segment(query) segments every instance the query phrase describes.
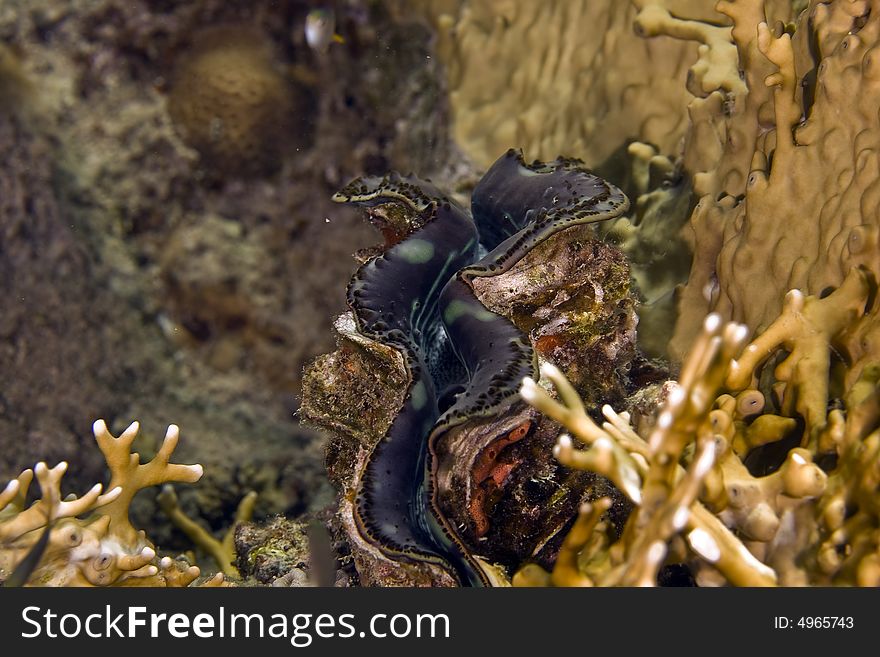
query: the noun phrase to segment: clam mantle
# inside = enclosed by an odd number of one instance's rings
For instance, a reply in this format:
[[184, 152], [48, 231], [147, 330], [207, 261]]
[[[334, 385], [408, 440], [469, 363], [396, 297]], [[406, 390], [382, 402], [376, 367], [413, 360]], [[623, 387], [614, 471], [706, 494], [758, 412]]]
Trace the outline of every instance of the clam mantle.
[[[494, 164], [476, 186], [472, 198], [472, 216], [428, 182], [396, 174], [356, 179], [333, 198], [365, 207], [368, 219], [385, 237], [385, 245], [368, 254], [349, 284], [347, 295], [351, 316], [344, 339], [350, 348], [372, 355], [394, 353], [403, 365], [403, 400], [382, 439], [367, 450], [352, 487], [351, 518], [358, 534], [385, 557], [424, 570], [428, 583], [492, 584], [493, 572], [462, 541], [461, 528], [444, 513], [441, 486], [454, 466], [456, 437], [509, 410], [518, 399], [517, 390], [523, 377], [536, 374], [537, 358], [528, 337], [507, 318], [487, 308], [473, 291], [478, 281], [506, 273], [536, 247], [564, 230], [618, 216], [629, 207], [622, 191], [586, 170], [580, 161], [560, 158], [551, 162], [525, 164], [521, 152], [510, 150]], [[493, 438], [502, 446], [520, 441], [534, 426], [529, 418], [518, 418]], [[308, 418], [327, 427], [333, 419], [311, 406], [306, 391], [303, 411]], [[476, 465], [486, 479], [504, 474], [485, 454]]]

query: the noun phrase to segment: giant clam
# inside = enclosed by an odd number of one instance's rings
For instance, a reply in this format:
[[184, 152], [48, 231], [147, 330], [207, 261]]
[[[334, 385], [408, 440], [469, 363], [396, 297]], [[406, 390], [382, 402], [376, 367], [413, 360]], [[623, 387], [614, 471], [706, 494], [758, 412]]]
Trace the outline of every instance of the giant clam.
[[[537, 372], [537, 357], [529, 338], [510, 319], [487, 308], [474, 290], [483, 280], [510, 272], [524, 257], [562, 231], [621, 215], [629, 202], [619, 189], [585, 169], [579, 160], [564, 159], [526, 164], [521, 153], [511, 149], [494, 164], [476, 186], [472, 198], [472, 215], [427, 181], [394, 173], [356, 179], [333, 197], [336, 201], [360, 205], [386, 239], [379, 252], [369, 253], [349, 284], [347, 295], [353, 321], [346, 330], [349, 349], [386, 350], [398, 355], [405, 372], [403, 398], [382, 439], [371, 445], [359, 469], [351, 512], [359, 534], [390, 560], [429, 565], [447, 573], [462, 585], [490, 585], [492, 572], [469, 548], [460, 522], [449, 517], [444, 508], [462, 441], [470, 441], [468, 471], [480, 482], [505, 477], [505, 467], [492, 460], [500, 450], [521, 440], [538, 422], [532, 412], [515, 406], [520, 380]], [[471, 500], [472, 538], [486, 532], [477, 495]], [[507, 412], [503, 427], [493, 426], [491, 435], [481, 430], [489, 420]], [[304, 399], [305, 415], [317, 416]]]

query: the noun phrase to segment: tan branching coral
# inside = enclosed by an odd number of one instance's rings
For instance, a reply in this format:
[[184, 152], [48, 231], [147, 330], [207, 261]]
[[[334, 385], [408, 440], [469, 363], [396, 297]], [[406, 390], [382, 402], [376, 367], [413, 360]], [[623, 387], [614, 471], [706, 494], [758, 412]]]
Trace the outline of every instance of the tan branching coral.
[[190, 48], [179, 55], [171, 85], [168, 109], [175, 126], [189, 145], [199, 151], [207, 168], [225, 173], [256, 174], [269, 170], [278, 163], [286, 137], [291, 136], [286, 129], [296, 108], [290, 81], [284, 76], [276, 59], [269, 37], [256, 28], [237, 25], [220, 25], [206, 28], [196, 35]]
[[683, 20], [674, 18], [665, 3], [638, 1], [632, 2], [639, 10], [634, 22], [634, 26], [637, 34], [644, 37], [651, 37], [661, 33], [678, 39], [700, 43], [697, 61], [693, 66], [687, 82], [690, 92], [696, 96], [704, 96], [718, 88], [732, 94], [740, 94], [746, 92], [745, 83], [736, 76], [730, 75], [730, 70], [735, 70], [737, 63], [737, 52], [735, 47], [730, 41], [731, 28], [694, 20]]
[[[880, 42], [880, 3], [811, 0], [794, 23], [780, 24], [779, 3], [738, 0], [718, 3], [717, 9], [733, 23], [727, 41], [705, 37], [721, 35], [717, 22], [682, 13], [673, 16], [649, 7], [662, 3], [640, 3], [653, 29], [642, 33], [700, 40], [705, 47], [700, 58], [718, 64], [709, 77], [706, 67], [694, 66], [691, 90], [699, 96], [689, 103], [690, 123], [682, 162], [699, 198], [685, 233], [694, 253], [689, 279], [679, 295], [679, 314], [669, 353], [679, 358], [686, 354], [705, 312], [712, 311], [755, 328], [759, 335], [732, 364], [714, 412], [717, 433], [731, 449], [722, 450], [706, 482], [705, 501], [786, 584], [865, 584], [877, 580], [877, 518], [871, 509], [878, 490], [871, 473], [877, 464], [872, 437], [877, 428], [875, 370], [880, 359], [880, 324], [876, 294], [880, 270], [878, 167], [880, 128], [877, 119], [876, 51]], [[784, 438], [793, 447], [774, 474], [758, 479], [741, 462], [751, 451]], [[720, 57], [735, 47], [736, 59]]]
[[157, 498], [159, 505], [173, 523], [191, 539], [195, 545], [203, 550], [214, 559], [223, 575], [239, 578], [240, 574], [234, 563], [236, 558], [235, 539], [235, 531], [240, 524], [251, 520], [257, 500], [257, 493], [253, 491], [249, 492], [239, 503], [233, 522], [223, 535], [222, 539], [217, 539], [197, 521], [189, 517], [179, 506], [177, 496], [172, 486], [165, 484]]
[[741, 357], [732, 363], [726, 386], [733, 390], [740, 390], [757, 384], [758, 369], [768, 357], [784, 347], [788, 353], [775, 369], [776, 393], [781, 398], [783, 411], [789, 414], [796, 412], [806, 421], [810, 433], [816, 437], [825, 424], [832, 357], [841, 346], [846, 329], [864, 315], [870, 291], [869, 279], [863, 270], [853, 269], [840, 287], [824, 299], [813, 297], [806, 298], [799, 290], [792, 290], [785, 297], [782, 314], [747, 349]]
[[[748, 585], [771, 585], [776, 583], [775, 573], [757, 560], [720, 521], [696, 499], [715, 462], [718, 447], [710, 417], [713, 402], [723, 381], [729, 361], [742, 345], [746, 333], [744, 327], [733, 324], [723, 326], [718, 316], [710, 316], [698, 341], [684, 366], [679, 383], [670, 390], [653, 430], [646, 441], [630, 427], [628, 414], [616, 414], [608, 405], [602, 409], [607, 421], [600, 428], [587, 414], [577, 393], [555, 367], [545, 364], [540, 371], [555, 387], [560, 399], [556, 401], [533, 381], [526, 379], [521, 390], [524, 399], [568, 428], [577, 439], [589, 448], [586, 452], [575, 450], [567, 434], [560, 437], [555, 453], [561, 463], [603, 474], [618, 486], [636, 506], [618, 541], [605, 547], [608, 554], [608, 568], [595, 582], [601, 585], [654, 585], [671, 545], [684, 532], [692, 551], [713, 565], [731, 582]], [[578, 543], [585, 542], [584, 527], [589, 524], [595, 526], [592, 509], [583, 510]], [[697, 448], [690, 462], [682, 465], [687, 447]]]
[[[731, 323], [724, 327], [718, 315], [710, 315], [683, 366], [678, 382], [665, 385], [665, 399], [650, 430], [634, 431], [628, 414], [602, 408], [606, 421], [600, 427], [588, 416], [577, 393], [555, 367], [545, 364], [540, 371], [557, 392], [558, 401], [533, 381], [525, 380], [521, 394], [528, 402], [566, 427], [588, 450], [577, 450], [568, 435], [560, 436], [555, 454], [564, 465], [596, 472], [610, 479], [636, 505], [618, 540], [612, 541], [599, 518], [602, 507], [585, 507], [563, 546], [552, 574], [530, 565], [516, 574], [515, 583], [536, 585], [614, 585], [653, 584], [664, 561], [686, 559], [702, 584], [878, 584], [880, 572], [880, 364], [864, 365], [843, 399], [843, 408], [828, 409], [830, 383], [835, 381], [833, 361], [838, 358], [848, 327], [862, 317], [870, 290], [865, 272], [853, 269], [841, 287], [823, 298], [790, 291], [782, 315], [747, 346], [745, 327]], [[752, 473], [745, 463], [764, 446], [786, 440], [790, 446], [780, 464], [763, 477]], [[773, 391], [770, 402], [758, 388], [762, 383]], [[775, 363], [773, 373], [761, 372], [764, 363]], [[686, 539], [691, 559], [682, 550], [685, 544]]]
[[781, 517], [781, 527], [768, 547], [766, 561], [778, 571], [785, 582], [792, 585], [816, 584], [821, 585], [839, 584], [865, 586], [880, 586], [880, 503], [880, 386], [880, 367], [874, 366], [864, 370], [845, 400], [846, 417], [836, 410], [829, 414], [837, 418], [836, 423], [829, 420], [828, 425], [833, 427], [834, 452], [837, 456], [837, 466], [829, 473], [823, 494], [812, 504], [786, 510]]
[[102, 514], [110, 518], [110, 532], [123, 543], [134, 543], [141, 533], [131, 525], [128, 515], [128, 510], [134, 495], [142, 489], [170, 482], [195, 483], [203, 474], [202, 466], [173, 464], [169, 462], [179, 440], [179, 428], [175, 425], [169, 426], [162, 444], [155, 457], [146, 464], [141, 464], [138, 454], [130, 449], [139, 431], [139, 423], [134, 422], [117, 438], [110, 433], [102, 419], [93, 424], [94, 437], [104, 456], [111, 474], [110, 488], [121, 488], [122, 493], [102, 510]]
[[[199, 576], [199, 569], [181, 564], [167, 557], [155, 562], [156, 550], [142, 531], [136, 531], [129, 519], [129, 506], [135, 494], [144, 488], [172, 481], [195, 483], [202, 475], [202, 466], [169, 463], [179, 437], [178, 427], [171, 425], [156, 456], [146, 464], [140, 464], [138, 453], [132, 453], [131, 446], [138, 432], [138, 423], [133, 423], [117, 438], [109, 432], [103, 420], [97, 420], [93, 427], [94, 435], [112, 473], [109, 491], [103, 494], [99, 483], [81, 497], [70, 496], [62, 499], [61, 480], [67, 468], [66, 462], [50, 468], [44, 463], [23, 472], [0, 492], [0, 573], [7, 577], [30, 552], [48, 526], [50, 530], [47, 548], [27, 580], [28, 585], [51, 586], [163, 586], [188, 585]], [[40, 487], [40, 498], [29, 506], [25, 506], [28, 490], [35, 476]], [[211, 582], [219, 585], [223, 579]]]
[[[728, 66], [728, 83], [701, 78], [706, 95], [690, 103], [691, 124], [682, 159], [699, 198], [685, 233], [695, 253], [690, 276], [679, 297], [679, 316], [669, 352], [681, 358], [708, 309], [757, 329], [758, 336], [731, 365], [724, 387], [737, 397], [721, 396], [714, 412], [718, 430], [733, 450], [720, 456], [707, 481], [707, 496], [716, 512], [786, 584], [870, 584], [878, 581], [876, 448], [878, 419], [875, 374], [880, 355], [877, 283], [880, 278], [878, 156], [880, 148], [876, 54], [880, 41], [880, 2], [811, 0], [793, 25], [774, 23], [775, 4], [758, 0], [739, 0], [716, 5], [733, 23], [728, 41], [708, 45], [728, 53], [735, 45], [737, 70]], [[784, 439], [796, 445], [773, 475], [755, 479], [741, 462], [752, 449]], [[666, 16], [652, 33], [686, 39], [676, 18]], [[752, 403], [754, 419], [737, 417], [740, 400]], [[746, 89], [733, 94], [731, 82], [741, 75]], [[717, 26], [706, 23], [695, 30], [717, 34]], [[813, 460], [836, 467], [820, 470]]]
[[756, 27], [760, 21], [787, 21], [794, 17], [792, 5], [788, 0], [754, 0], [723, 1], [716, 4], [714, 16], [699, 15], [692, 7], [672, 7], [669, 1], [633, 0], [639, 11], [633, 22], [637, 32], [647, 38], [663, 35], [699, 43], [698, 56], [689, 70], [688, 89], [694, 96], [686, 105], [690, 123], [686, 131], [683, 159], [685, 168], [693, 177], [697, 197], [724, 192], [735, 196], [745, 184], [749, 174], [756, 143], [763, 137], [772, 118], [772, 93], [764, 84], [765, 78], [774, 71], [771, 64], [758, 50]]

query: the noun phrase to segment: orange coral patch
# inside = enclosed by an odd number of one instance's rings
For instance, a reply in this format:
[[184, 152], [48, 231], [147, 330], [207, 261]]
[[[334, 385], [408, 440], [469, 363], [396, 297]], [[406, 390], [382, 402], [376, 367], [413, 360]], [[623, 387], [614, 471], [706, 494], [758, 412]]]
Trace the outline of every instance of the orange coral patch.
[[564, 340], [564, 336], [560, 335], [546, 335], [539, 338], [535, 341], [536, 350], [541, 354], [548, 354], [563, 344]]
[[490, 500], [490, 492], [500, 489], [508, 477], [521, 463], [521, 459], [503, 462], [497, 460], [504, 449], [526, 437], [532, 425], [531, 421], [525, 421], [508, 433], [489, 444], [481, 453], [476, 462], [472, 471], [473, 490], [469, 504], [469, 512], [474, 522], [477, 537], [483, 537], [489, 530], [489, 522], [487, 510], [487, 505]]

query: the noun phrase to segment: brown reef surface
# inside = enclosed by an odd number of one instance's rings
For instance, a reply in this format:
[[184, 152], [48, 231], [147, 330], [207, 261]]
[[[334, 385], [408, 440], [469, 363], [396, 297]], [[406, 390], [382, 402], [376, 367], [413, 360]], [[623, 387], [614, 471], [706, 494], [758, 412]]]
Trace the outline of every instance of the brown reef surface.
[[[180, 490], [180, 507], [219, 530], [248, 491], [258, 491], [257, 516], [322, 508], [333, 501], [323, 468], [321, 438], [295, 421], [303, 363], [332, 345], [331, 320], [344, 306], [344, 284], [355, 267], [349, 255], [364, 243], [366, 234], [355, 214], [335, 207], [328, 198], [344, 179], [391, 165], [428, 171], [441, 169], [448, 153], [436, 65], [426, 54], [428, 27], [405, 16], [391, 15], [380, 6], [359, 3], [339, 21], [347, 40], [323, 55], [307, 48], [302, 30], [310, 2], [128, 1], [8, 0], [0, 5], [0, 89], [5, 90], [0, 111], [0, 404], [0, 479], [8, 480], [40, 460], [73, 464], [64, 483], [81, 490], [105, 478], [101, 455], [90, 446], [90, 422], [102, 416], [116, 432], [137, 418], [151, 437], [172, 421], [183, 427], [182, 459], [203, 464], [206, 473], [199, 486]], [[182, 549], [190, 544], [159, 515], [152, 497], [139, 495], [132, 513], [155, 541]], [[247, 45], [206, 63], [206, 30], [238, 23]], [[180, 78], [195, 66], [219, 67], [213, 96]], [[228, 102], [244, 102], [266, 86], [276, 85], [259, 98], [265, 111], [247, 115], [243, 108], [220, 111]], [[177, 124], [184, 119], [215, 131], [196, 135]], [[174, 108], [188, 92], [191, 102], [185, 119]], [[228, 88], [219, 79], [231, 69], [236, 77]], [[271, 167], [264, 166], [264, 147], [273, 149]], [[291, 107], [297, 108], [292, 125], [282, 125]], [[158, 443], [138, 445], [149, 456]]]

